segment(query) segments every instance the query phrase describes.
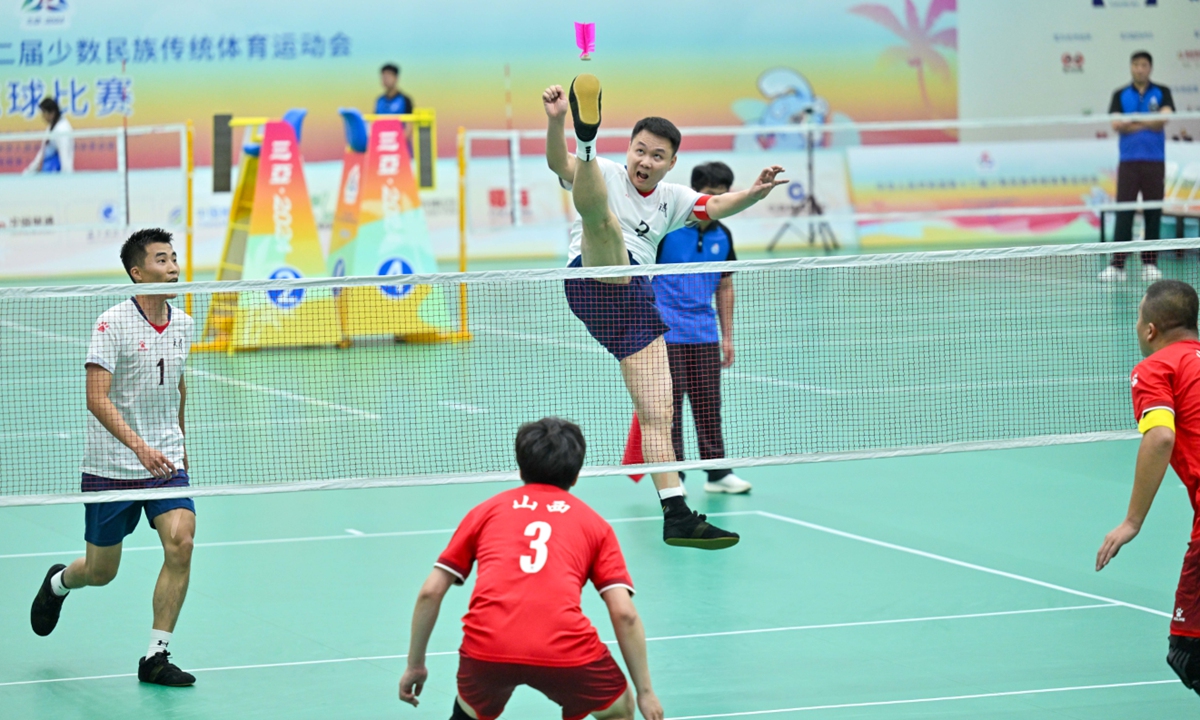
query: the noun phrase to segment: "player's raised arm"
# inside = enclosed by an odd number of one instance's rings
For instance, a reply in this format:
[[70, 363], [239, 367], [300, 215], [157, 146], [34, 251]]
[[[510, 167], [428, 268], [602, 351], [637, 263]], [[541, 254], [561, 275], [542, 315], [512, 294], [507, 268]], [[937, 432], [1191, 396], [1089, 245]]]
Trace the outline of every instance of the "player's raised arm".
[[399, 690], [399, 699], [416, 707], [419, 703], [418, 699], [428, 675], [425, 663], [428, 642], [437, 620], [444, 595], [456, 579], [448, 572], [436, 567], [428, 577], [420, 591], [413, 614], [410, 645], [407, 661], [407, 667], [400, 681]]
[[172, 477], [176, 469], [173, 463], [160, 451], [149, 446], [128, 424], [109, 396], [113, 376], [111, 372], [96, 364], [87, 364], [86, 385], [87, 408], [106, 430], [135, 453], [138, 459], [153, 477], [164, 479]]
[[565, 135], [565, 119], [569, 108], [567, 94], [561, 86], [555, 85], [546, 89], [542, 97], [545, 111], [548, 117], [548, 124], [546, 148], [547, 165], [563, 180], [569, 183], [574, 181], [575, 159], [568, 151]]
[[628, 590], [622, 587], [614, 587], [604, 592], [602, 596], [608, 608], [616, 637], [637, 696], [637, 702], [639, 709], [646, 720], [662, 720], [664, 713], [660, 703], [652, 688], [647, 658], [645, 632], [641, 621]]
[[1096, 571], [1102, 570], [1119, 551], [1121, 547], [1129, 542], [1139, 533], [1163, 479], [1174, 448], [1175, 434], [1173, 427], [1161, 425], [1151, 428], [1143, 435], [1137, 456], [1133, 491], [1125, 520], [1106, 535], [1096, 559]]
[[785, 184], [790, 181], [776, 177], [785, 170], [779, 166], [772, 166], [763, 170], [757, 178], [752, 186], [742, 191], [732, 192], [714, 196], [709, 199], [706, 206], [706, 213], [710, 219], [717, 220], [731, 216], [747, 209], [766, 197], [775, 187]]

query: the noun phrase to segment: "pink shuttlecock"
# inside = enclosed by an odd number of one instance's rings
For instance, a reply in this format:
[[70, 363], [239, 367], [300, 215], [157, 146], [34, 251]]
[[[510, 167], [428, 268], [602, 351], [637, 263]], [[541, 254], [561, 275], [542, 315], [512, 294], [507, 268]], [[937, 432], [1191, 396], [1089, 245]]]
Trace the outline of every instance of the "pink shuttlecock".
[[595, 23], [582, 23], [576, 22], [575, 25], [577, 47], [581, 50], [580, 59], [586, 61], [591, 59], [590, 54], [595, 51]]

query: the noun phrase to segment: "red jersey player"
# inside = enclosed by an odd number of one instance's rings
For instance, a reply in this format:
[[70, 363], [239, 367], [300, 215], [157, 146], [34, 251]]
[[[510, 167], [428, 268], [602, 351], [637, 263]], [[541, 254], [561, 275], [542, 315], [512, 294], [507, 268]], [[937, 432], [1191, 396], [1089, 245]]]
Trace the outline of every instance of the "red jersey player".
[[514, 446], [524, 486], [503, 492], [473, 508], [463, 520], [421, 590], [414, 610], [408, 666], [400, 682], [400, 699], [415, 706], [428, 674], [425, 665], [426, 649], [445, 594], [452, 584], [462, 584], [477, 561], [478, 577], [466, 616], [452, 720], [493, 720], [499, 716], [517, 685], [530, 685], [561, 706], [564, 720], [580, 720], [590, 714], [598, 720], [633, 719], [635, 702], [624, 675], [579, 606], [582, 586], [590, 580], [606, 602], [618, 642], [637, 692], [636, 703], [646, 720], [662, 720], [663, 710], [651, 687], [643, 626], [632, 602], [633, 586], [613, 530], [597, 513], [569, 492], [584, 462], [585, 442], [578, 426], [554, 417], [521, 426]]
[[1198, 297], [1191, 285], [1175, 280], [1161, 280], [1150, 286], [1141, 302], [1136, 326], [1139, 345], [1145, 359], [1134, 368], [1130, 377], [1135, 414], [1142, 437], [1136, 461], [1134, 485], [1126, 519], [1106, 536], [1097, 556], [1096, 569], [1101, 571], [1123, 546], [1138, 534], [1163, 478], [1169, 462], [1186, 487], [1195, 515], [1189, 545], [1184, 560], [1170, 627], [1168, 662], [1186, 686], [1200, 694], [1200, 338], [1197, 331]]

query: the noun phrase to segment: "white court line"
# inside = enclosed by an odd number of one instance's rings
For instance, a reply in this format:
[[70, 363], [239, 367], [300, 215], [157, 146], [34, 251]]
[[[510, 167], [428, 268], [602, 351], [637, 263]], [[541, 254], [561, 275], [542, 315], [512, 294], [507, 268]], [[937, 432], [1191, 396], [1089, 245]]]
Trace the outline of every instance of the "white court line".
[[483, 414], [490, 413], [489, 409], [466, 403], [454, 402], [446, 400], [441, 400], [439, 405], [470, 414]]
[[[1013, 616], [1120, 607], [1118, 603], [1100, 603], [1095, 604], [1033, 609], [919, 617], [884, 620], [832, 623], [732, 631], [727, 631], [647, 638], [647, 642], [657, 641], [719, 637], [786, 632], [902, 624], [952, 620]], [[610, 644], [617, 641], [605, 641]]]
[[[308, 396], [241, 380], [197, 368], [188, 367], [184, 368], [189, 374], [222, 383], [273, 395], [300, 402], [327, 408], [373, 420], [381, 420], [382, 416], [352, 407], [321, 400]], [[67, 343], [85, 345], [89, 343], [81, 338], [71, 337], [6, 320], [0, 320], [0, 325]]]
[[987, 567], [908, 547], [842, 531], [789, 517], [764, 511], [756, 511], [761, 516], [796, 525], [841, 537], [938, 561], [1058, 591], [1077, 596], [1122, 606], [1163, 617], [1171, 618], [1170, 613], [1098, 595], [1077, 590], [1016, 574]]
[[366, 534], [356, 529], [348, 528], [344, 531], [353, 536], [360, 537]]
[[[1114, 607], [1114, 603], [1069, 607], [1033, 609], [1028, 610], [941, 616], [803, 626], [771, 628], [646, 638], [647, 642], [706, 638], [780, 632], [878, 625], [992, 617]], [[364, 661], [390, 660], [407, 658], [406, 653], [397, 655], [363, 656], [330, 659], [227, 666], [189, 670], [193, 673], [331, 664]], [[0, 687], [133, 677], [135, 673], [0, 682]], [[428, 657], [458, 655], [458, 651], [427, 653]], [[605, 645], [617, 645], [616, 640], [606, 640]]]
[[[352, 534], [349, 529], [345, 535], [331, 535], [227, 541], [203, 542], [195, 543], [195, 548], [228, 547], [298, 543], [306, 542], [336, 541], [360, 538], [382, 538], [416, 536], [454, 533], [454, 528], [423, 530], [381, 532]], [[0, 560], [71, 555], [78, 555], [82, 549], [72, 550], [20, 553], [0, 555]], [[611, 524], [638, 522], [661, 521], [662, 515], [651, 516], [605, 519]], [[757, 515], [758, 511], [731, 511], [706, 514], [710, 517], [721, 517]], [[125, 547], [122, 552], [132, 552], [161, 550], [161, 545], [149, 546]]]
[[382, 416], [377, 414], [340, 404], [317, 399], [309, 396], [241, 380], [229, 377], [201, 369], [188, 367], [187, 371], [189, 374], [245, 389], [249, 389], [316, 406], [327, 408], [373, 420], [381, 420]]
[[775, 709], [672, 717], [667, 720], [706, 720], [714, 718], [739, 717], [823, 710], [890, 706], [1017, 696], [1147, 686], [1171, 684], [1179, 684], [1179, 679], [1062, 687], [937, 697], [807, 706]]

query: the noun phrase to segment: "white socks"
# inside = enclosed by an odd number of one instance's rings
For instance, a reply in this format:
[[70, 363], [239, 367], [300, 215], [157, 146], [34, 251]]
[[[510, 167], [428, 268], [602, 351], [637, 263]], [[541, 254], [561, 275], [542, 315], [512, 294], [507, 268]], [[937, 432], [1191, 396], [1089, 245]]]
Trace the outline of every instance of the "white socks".
[[596, 159], [596, 152], [595, 147], [596, 143], [595, 139], [586, 142], [576, 138], [577, 144], [576, 153], [576, 157], [586, 162], [592, 161]]
[[672, 497], [684, 497], [684, 490], [681, 484], [681, 486], [659, 490], [658, 493], [660, 500], [665, 500]]
[[61, 597], [67, 595], [70, 589], [63, 584], [63, 576], [65, 572], [65, 568], [61, 570], [53, 575], [50, 580], [50, 583], [52, 591], [56, 596]]
[[156, 630], [151, 630], [151, 639], [146, 659], [150, 659], [155, 654], [167, 651], [168, 644], [172, 636], [171, 632]]

